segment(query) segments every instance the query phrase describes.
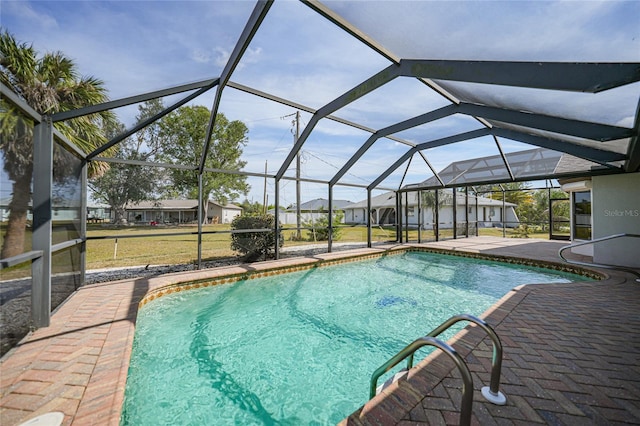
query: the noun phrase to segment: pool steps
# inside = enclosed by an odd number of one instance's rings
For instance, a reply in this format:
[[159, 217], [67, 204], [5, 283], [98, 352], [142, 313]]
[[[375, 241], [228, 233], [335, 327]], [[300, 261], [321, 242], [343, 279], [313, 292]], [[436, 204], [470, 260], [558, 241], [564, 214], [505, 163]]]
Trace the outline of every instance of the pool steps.
[[[460, 314], [452, 317], [423, 337], [415, 340], [374, 371], [371, 378], [370, 387], [370, 400], [392, 383], [408, 375], [409, 370], [413, 367], [414, 352], [425, 346], [433, 346], [441, 350], [451, 358], [460, 371], [463, 382], [460, 418], [460, 425], [470, 425], [471, 419], [473, 396], [473, 380], [469, 369], [464, 360], [454, 348], [436, 337], [460, 321], [468, 321], [482, 328], [492, 340], [493, 346], [492, 367], [491, 371], [490, 386], [483, 387], [481, 391], [484, 398], [496, 405], [506, 405], [506, 397], [499, 389], [503, 351], [500, 339], [491, 326], [481, 319], [468, 314]], [[378, 388], [377, 384], [379, 377], [400, 363], [407, 358], [407, 367], [396, 374]]]

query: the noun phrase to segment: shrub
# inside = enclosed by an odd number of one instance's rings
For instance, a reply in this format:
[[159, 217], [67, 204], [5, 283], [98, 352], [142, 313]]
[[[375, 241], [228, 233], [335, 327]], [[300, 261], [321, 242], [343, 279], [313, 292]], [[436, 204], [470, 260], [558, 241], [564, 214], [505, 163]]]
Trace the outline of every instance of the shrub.
[[[304, 222], [303, 227], [308, 228], [309, 237], [307, 238], [311, 241], [328, 241], [329, 237], [329, 227], [328, 214], [320, 217], [314, 221]], [[340, 227], [333, 226], [332, 240], [337, 240], [341, 237], [342, 230]], [[341, 222], [343, 215], [342, 213], [335, 213], [333, 223], [336, 224]]]
[[[275, 251], [275, 225], [275, 217], [272, 215], [248, 215], [245, 214], [235, 217], [231, 224], [231, 230], [237, 230], [260, 229], [271, 229], [271, 231], [231, 233], [231, 249], [239, 252], [246, 256], [245, 261], [252, 262], [258, 260], [263, 254], [265, 259]], [[278, 239], [280, 248], [284, 243], [281, 232]]]
[[512, 238], [529, 238], [529, 234], [531, 230], [527, 224], [521, 224], [513, 230]]

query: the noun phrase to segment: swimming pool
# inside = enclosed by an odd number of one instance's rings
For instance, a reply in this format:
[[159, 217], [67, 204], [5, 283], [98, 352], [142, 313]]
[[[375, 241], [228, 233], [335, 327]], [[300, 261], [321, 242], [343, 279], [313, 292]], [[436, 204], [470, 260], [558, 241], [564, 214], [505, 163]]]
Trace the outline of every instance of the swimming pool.
[[[455, 313], [479, 315], [515, 286], [527, 283], [584, 281], [585, 277], [547, 270], [431, 253], [406, 252], [396, 255], [250, 280], [170, 294], [144, 306], [138, 316], [121, 423], [125, 425], [189, 424], [242, 425], [256, 424], [311, 425], [336, 424], [367, 401], [371, 372], [411, 341], [425, 334]], [[459, 328], [441, 337], [450, 338]]]

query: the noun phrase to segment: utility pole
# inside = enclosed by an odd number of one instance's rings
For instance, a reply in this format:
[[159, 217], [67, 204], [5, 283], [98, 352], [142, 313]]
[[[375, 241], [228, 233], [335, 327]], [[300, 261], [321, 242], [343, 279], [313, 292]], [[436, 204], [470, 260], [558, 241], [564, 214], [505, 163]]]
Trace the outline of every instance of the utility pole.
[[[300, 173], [301, 163], [299, 150], [296, 156], [296, 217], [297, 229], [296, 238], [298, 241], [301, 240], [301, 212], [300, 207], [301, 201], [300, 192]], [[299, 137], [299, 132], [300, 112], [296, 111], [295, 121], [296, 129], [295, 135], [294, 146], [297, 142]]]

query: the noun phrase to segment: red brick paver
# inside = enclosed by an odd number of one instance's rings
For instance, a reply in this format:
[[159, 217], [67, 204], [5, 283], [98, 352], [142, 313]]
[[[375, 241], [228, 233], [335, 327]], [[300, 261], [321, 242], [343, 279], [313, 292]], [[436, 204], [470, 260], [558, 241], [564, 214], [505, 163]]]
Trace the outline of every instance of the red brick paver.
[[[474, 380], [474, 399], [472, 424], [489, 425], [517, 425], [542, 424], [567, 425], [640, 424], [640, 285], [627, 277], [618, 276], [606, 281], [557, 285], [549, 284], [522, 286], [509, 293], [483, 316], [501, 338], [504, 350], [501, 389], [507, 397], [507, 404], [499, 407], [485, 401], [480, 392], [481, 387], [488, 385], [490, 380], [492, 343], [478, 327], [468, 327], [448, 342], [466, 359]], [[458, 424], [461, 396], [462, 381], [452, 362], [442, 354], [433, 354], [410, 373], [407, 379], [394, 384], [344, 421], [340, 425], [419, 425]], [[415, 402], [413, 392], [428, 396]]]
[[[465, 357], [472, 372], [475, 388], [472, 424], [621, 424], [640, 423], [640, 368], [637, 359], [640, 352], [640, 285], [621, 275], [613, 275], [611, 280], [589, 283], [525, 286], [509, 293], [483, 316], [501, 337], [504, 347], [501, 390], [508, 396], [507, 405], [500, 407], [484, 402], [478, 390], [489, 382], [491, 344], [478, 327], [467, 327], [450, 342]], [[59, 411], [65, 414], [64, 425], [118, 425], [122, 403], [138, 303], [147, 292], [167, 284], [271, 268], [278, 265], [311, 263], [323, 258], [335, 258], [348, 254], [335, 253], [311, 258], [301, 258], [136, 280], [84, 286], [57, 309], [52, 318], [51, 326], [32, 333], [2, 359], [0, 382], [0, 422], [3, 426], [16, 425], [46, 412]], [[393, 385], [343, 422], [347, 424], [417, 425], [424, 424], [457, 424], [459, 416], [461, 381], [450, 360], [435, 353], [410, 372], [409, 378]], [[553, 242], [531, 241], [525, 243], [480, 237], [440, 243], [428, 246], [471, 252], [555, 260], [559, 245]], [[372, 249], [356, 253], [376, 252]]]

